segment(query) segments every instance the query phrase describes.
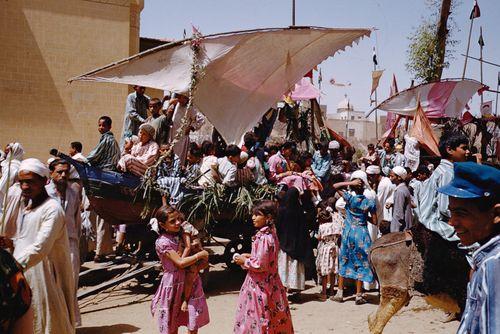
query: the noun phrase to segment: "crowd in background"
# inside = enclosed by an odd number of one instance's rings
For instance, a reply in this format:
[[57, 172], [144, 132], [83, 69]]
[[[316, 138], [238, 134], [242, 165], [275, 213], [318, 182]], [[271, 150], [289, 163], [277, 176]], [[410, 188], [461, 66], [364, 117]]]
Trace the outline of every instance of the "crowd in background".
[[[240, 296], [235, 332], [245, 332], [255, 319], [244, 315], [250, 306], [243, 292], [258, 282], [279, 290], [273, 301], [278, 300], [285, 304], [272, 306], [282, 310], [280, 323], [273, 324], [278, 328], [292, 328], [286, 295], [292, 300], [299, 298], [307, 278], [316, 277], [322, 288], [319, 299], [326, 302], [328, 294], [337, 302], [345, 301], [346, 280], [352, 280], [356, 290], [355, 301], [357, 305], [367, 303], [363, 291], [374, 288], [375, 279], [368, 260], [369, 249], [373, 241], [387, 233], [409, 230], [419, 222], [447, 240], [458, 241], [455, 229], [449, 225], [448, 196], [437, 191], [453, 179], [453, 163], [470, 160], [481, 161], [470, 155], [467, 137], [458, 132], [443, 134], [439, 143], [440, 158], [421, 156], [417, 163], [405, 153], [403, 142], [395, 144], [391, 139], [380, 145], [368, 144], [366, 153], [355, 159], [355, 150], [334, 140], [317, 143], [315, 151], [300, 150], [295, 143], [266, 144], [251, 131], [245, 134], [241, 145], [222, 145], [218, 142], [206, 141], [200, 143], [190, 142], [189, 134], [203, 125], [203, 117], [193, 109], [186, 109], [188, 98], [179, 95], [174, 98], [150, 99], [144, 94], [144, 87], [135, 87], [135, 92], [128, 97], [122, 138], [119, 145], [112, 132], [112, 120], [107, 115], [98, 119], [98, 130], [101, 136], [97, 146], [85, 157], [82, 144], [75, 141], [70, 144], [69, 154], [73, 159], [107, 171], [127, 173], [140, 177], [162, 157], [155, 169], [155, 181], [163, 196], [163, 214], [156, 217], [166, 237], [157, 242], [157, 250], [165, 272], [162, 282], [166, 287], [174, 279], [185, 279], [170, 275], [179, 268], [189, 267], [208, 257], [207, 251], [187, 252], [181, 257], [175, 255], [181, 249], [190, 248], [190, 240], [181, 243], [171, 236], [186, 232], [179, 226], [184, 220], [175, 208], [184, 196], [187, 186], [203, 189], [218, 183], [230, 188], [253, 184], [259, 186], [269, 183], [277, 186], [276, 212], [264, 205], [254, 210], [253, 222], [258, 229], [252, 252], [259, 260], [249, 254], [237, 254], [234, 261], [250, 272]], [[75, 169], [66, 161], [55, 157], [45, 164], [36, 159], [23, 159], [24, 150], [21, 143], [7, 144], [2, 155], [0, 187], [0, 211], [5, 221], [2, 225], [2, 248], [14, 249], [14, 256], [25, 271], [26, 278], [33, 291], [33, 302], [29, 312], [16, 324], [24, 334], [28, 323], [34, 323], [35, 333], [61, 332], [70, 333], [80, 322], [76, 294], [80, 264], [79, 243], [83, 226], [91, 224], [96, 233], [95, 262], [103, 262], [113, 250], [112, 229], [99, 217], [91, 218], [92, 211]], [[173, 304], [169, 298], [159, 295], [160, 331], [166, 333], [176, 326], [186, 325], [193, 333], [210, 320], [199, 281], [196, 277], [189, 284], [189, 293]], [[123, 225], [116, 228], [116, 252], [123, 250], [127, 228]], [[172, 307], [182, 307], [186, 318], [174, 321]], [[264, 266], [269, 275], [265, 281], [261, 276]], [[254, 297], [269, 298], [264, 292]]]

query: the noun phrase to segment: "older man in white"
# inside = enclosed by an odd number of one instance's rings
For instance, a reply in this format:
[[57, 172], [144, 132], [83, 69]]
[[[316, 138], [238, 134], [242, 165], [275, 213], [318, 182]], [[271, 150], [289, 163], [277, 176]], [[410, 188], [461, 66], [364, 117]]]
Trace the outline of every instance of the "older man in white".
[[49, 169], [37, 159], [26, 159], [21, 163], [18, 174], [19, 184], [10, 190], [5, 215], [5, 226], [1, 226], [0, 247], [12, 249], [14, 258], [18, 261], [32, 290], [32, 302], [30, 310], [19, 322], [32, 321], [33, 326], [28, 326], [29, 330], [25, 328], [22, 333], [50, 334], [55, 333], [75, 333], [75, 317], [74, 313], [75, 297], [75, 291], [72, 267], [71, 266], [68, 236], [64, 218], [64, 212], [59, 202], [48, 195], [45, 186], [47, 180], [49, 176]]
[[[56, 159], [49, 164], [51, 181], [45, 187], [49, 196], [59, 201], [65, 213], [65, 223], [68, 235], [69, 243], [69, 251], [73, 272], [73, 276], [75, 284], [75, 301], [78, 286], [80, 266], [80, 251], [79, 242], [81, 234], [81, 216], [80, 212], [81, 200], [80, 193], [69, 185], [70, 166], [67, 161], [60, 159]], [[78, 304], [75, 303], [75, 310], [76, 324], [79, 325], [81, 321]]]
[[395, 186], [388, 177], [382, 175], [380, 167], [375, 165], [371, 165], [366, 168], [366, 171], [370, 185], [376, 191], [377, 197], [377, 210], [378, 226], [369, 225], [371, 240], [375, 240], [379, 231], [379, 228], [383, 230], [386, 225], [387, 229], [392, 218], [389, 214], [389, 217], [386, 211], [387, 211], [386, 204], [388, 200], [392, 197], [395, 187]]

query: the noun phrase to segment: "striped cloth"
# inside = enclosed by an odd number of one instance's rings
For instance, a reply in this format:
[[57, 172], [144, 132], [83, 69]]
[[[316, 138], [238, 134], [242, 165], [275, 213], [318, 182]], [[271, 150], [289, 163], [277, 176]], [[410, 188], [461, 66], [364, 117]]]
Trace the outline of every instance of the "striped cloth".
[[134, 145], [131, 150], [130, 154], [125, 153], [121, 158], [118, 163], [118, 165], [122, 171], [128, 171], [138, 176], [142, 176], [145, 172], [148, 167], [154, 164], [158, 155], [159, 147], [157, 143], [151, 140], [144, 144], [140, 142]]
[[93, 166], [105, 170], [115, 170], [117, 164], [120, 158], [120, 150], [112, 132], [110, 131], [102, 134], [99, 142], [95, 148], [91, 151], [87, 157], [88, 163]]

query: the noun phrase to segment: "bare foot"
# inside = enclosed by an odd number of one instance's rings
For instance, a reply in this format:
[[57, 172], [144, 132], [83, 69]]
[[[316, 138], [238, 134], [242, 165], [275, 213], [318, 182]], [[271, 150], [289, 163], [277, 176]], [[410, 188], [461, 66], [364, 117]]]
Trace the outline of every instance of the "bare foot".
[[181, 306], [181, 311], [183, 312], [187, 312], [188, 308], [188, 304], [186, 300], [184, 300]]

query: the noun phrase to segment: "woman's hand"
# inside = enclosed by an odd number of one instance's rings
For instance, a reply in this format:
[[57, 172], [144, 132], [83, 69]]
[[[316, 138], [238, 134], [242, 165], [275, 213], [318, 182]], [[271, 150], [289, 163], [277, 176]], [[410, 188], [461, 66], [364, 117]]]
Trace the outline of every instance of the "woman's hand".
[[247, 258], [248, 257], [246, 257], [242, 255], [237, 255], [239, 256], [236, 256], [234, 260], [235, 264], [242, 266], [243, 266]]
[[350, 182], [350, 186], [356, 187], [360, 187], [363, 186], [363, 181], [359, 179], [355, 179]]

